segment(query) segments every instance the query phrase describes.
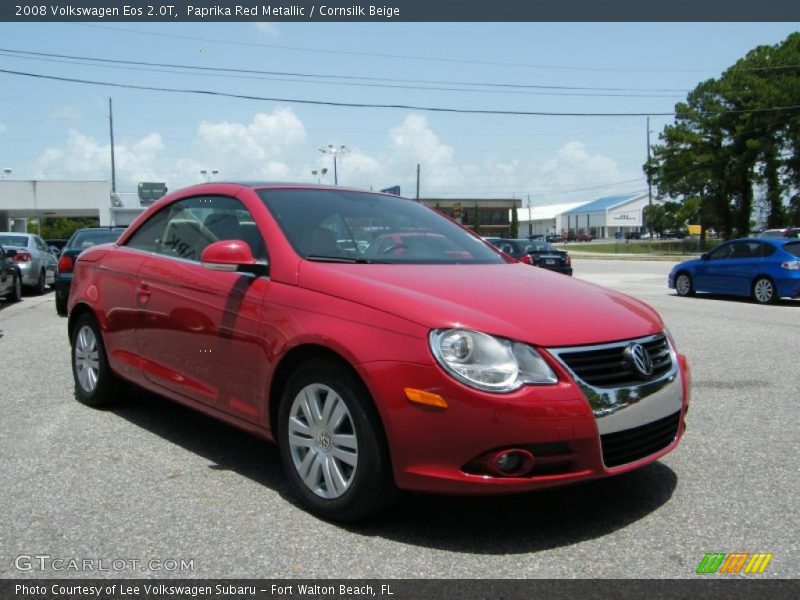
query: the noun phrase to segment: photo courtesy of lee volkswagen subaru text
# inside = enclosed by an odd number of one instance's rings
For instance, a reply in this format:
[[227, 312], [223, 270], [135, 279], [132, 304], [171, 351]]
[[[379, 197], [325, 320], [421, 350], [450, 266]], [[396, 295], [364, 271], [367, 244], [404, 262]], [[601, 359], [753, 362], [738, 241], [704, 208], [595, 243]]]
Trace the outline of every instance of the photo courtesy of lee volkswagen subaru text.
[[402, 490], [457, 494], [509, 494], [606, 477], [642, 467], [675, 448], [683, 432], [690, 387], [689, 369], [658, 314], [648, 305], [617, 292], [515, 261], [451, 220], [411, 200], [371, 192], [309, 185], [209, 183], [175, 192], [152, 205], [115, 242], [86, 249], [76, 260], [68, 305], [76, 397], [89, 406], [103, 406], [119, 398], [124, 382], [130, 382], [278, 443], [283, 466], [297, 496], [309, 510], [326, 518], [350, 522], [383, 509]]

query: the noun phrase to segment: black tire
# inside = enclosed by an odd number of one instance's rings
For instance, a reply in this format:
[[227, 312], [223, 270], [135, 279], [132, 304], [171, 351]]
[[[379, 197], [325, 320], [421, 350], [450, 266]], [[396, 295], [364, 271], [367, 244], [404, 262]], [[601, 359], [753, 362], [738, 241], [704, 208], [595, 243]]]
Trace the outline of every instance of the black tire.
[[676, 275], [675, 286], [676, 291], [679, 296], [684, 297], [692, 296], [695, 294], [695, 290], [691, 276], [683, 271]]
[[[278, 419], [278, 439], [283, 467], [294, 491], [306, 508], [322, 518], [344, 522], [352, 522], [366, 518], [386, 508], [396, 498], [397, 490], [394, 483], [388, 449], [380, 419], [365, 386], [354, 374], [335, 361], [322, 359], [314, 359], [302, 365], [291, 375], [281, 395]], [[289, 443], [289, 424], [291, 419], [296, 432], [292, 439], [297, 441], [297, 424], [302, 421], [301, 393], [309, 390], [322, 418], [309, 424], [307, 437], [302, 438], [308, 447]], [[337, 439], [354, 439], [356, 460], [354, 465], [338, 459], [344, 446], [337, 446]], [[342, 410], [337, 402], [343, 402], [346, 412], [337, 423], [328, 428], [323, 420], [326, 407], [329, 415]], [[299, 473], [301, 457], [309, 459], [306, 480], [320, 479], [319, 486], [313, 489]], [[339, 490], [330, 490], [328, 474], [335, 471], [341, 476], [340, 482], [348, 481]]]
[[46, 283], [45, 284], [46, 279], [46, 275], [44, 270], [42, 270], [39, 278], [33, 288], [34, 293], [37, 295], [42, 295], [45, 293]]
[[55, 303], [56, 311], [59, 316], [66, 317], [68, 313], [67, 312], [67, 298], [65, 297], [56, 290], [55, 299]]
[[773, 281], [768, 277], [757, 277], [753, 282], [751, 289], [751, 297], [756, 303], [763, 304], [768, 304], [773, 303], [778, 299], [777, 290]]
[[[85, 313], [77, 318], [71, 337], [71, 357], [76, 399], [82, 403], [92, 407], [105, 407], [117, 403], [122, 397], [125, 391], [125, 385], [111, 370], [108, 364], [105, 348], [99, 326], [93, 315], [89, 313]], [[94, 385], [90, 385], [87, 369], [91, 369], [95, 372]]]
[[12, 289], [10, 294], [8, 298], [10, 302], [20, 302], [22, 295], [22, 281], [21, 274], [15, 270], [13, 273], [13, 278]]

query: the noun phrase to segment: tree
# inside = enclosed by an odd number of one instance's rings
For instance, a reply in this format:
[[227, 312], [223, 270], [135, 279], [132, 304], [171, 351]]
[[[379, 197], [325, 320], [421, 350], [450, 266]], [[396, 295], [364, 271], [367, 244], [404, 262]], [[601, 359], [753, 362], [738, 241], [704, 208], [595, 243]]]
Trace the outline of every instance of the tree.
[[660, 235], [662, 235], [664, 231], [668, 229], [668, 215], [664, 206], [655, 202], [654, 204], [646, 206], [644, 209], [644, 214], [647, 225], [648, 228], [654, 230]]
[[644, 169], [657, 188], [659, 197], [668, 196], [676, 200], [695, 199], [703, 240], [706, 227], [713, 225], [726, 239], [734, 234], [745, 235], [750, 231], [754, 200], [754, 184], [761, 183], [765, 189], [762, 207], [770, 227], [785, 225], [788, 220], [786, 201], [800, 186], [800, 80], [797, 76], [797, 66], [800, 62], [800, 33], [794, 33], [778, 45], [756, 47], [723, 73], [721, 77], [702, 82], [689, 93], [685, 102], [676, 104], [676, 122], [665, 127]]
[[480, 234], [481, 216], [479, 207], [476, 203], [473, 210], [473, 228], [476, 234]]

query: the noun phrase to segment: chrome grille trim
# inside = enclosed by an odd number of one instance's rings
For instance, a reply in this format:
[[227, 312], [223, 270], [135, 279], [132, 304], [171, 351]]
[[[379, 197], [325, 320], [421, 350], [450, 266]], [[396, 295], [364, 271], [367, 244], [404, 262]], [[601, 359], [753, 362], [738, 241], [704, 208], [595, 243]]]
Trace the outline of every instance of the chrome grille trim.
[[[635, 428], [671, 415], [682, 409], [683, 387], [676, 354], [663, 332], [655, 335], [596, 345], [555, 348], [546, 349], [573, 377], [589, 403], [596, 419], [599, 433], [604, 435]], [[620, 379], [621, 385], [593, 385], [580, 376], [563, 357], [564, 354], [610, 352], [611, 360], [632, 342], [654, 347], [655, 351], [650, 357], [661, 366], [648, 381], [636, 380], [625, 377]]]

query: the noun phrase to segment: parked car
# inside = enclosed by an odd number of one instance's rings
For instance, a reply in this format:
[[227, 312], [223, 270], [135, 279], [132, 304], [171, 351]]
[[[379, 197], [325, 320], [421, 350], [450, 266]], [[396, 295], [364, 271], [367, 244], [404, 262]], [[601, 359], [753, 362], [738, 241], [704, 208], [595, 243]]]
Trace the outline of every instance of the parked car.
[[23, 285], [30, 288], [37, 294], [44, 294], [47, 285], [53, 285], [57, 261], [41, 237], [36, 234], [12, 232], [0, 232], [0, 242], [7, 250], [12, 249], [16, 250], [14, 258], [21, 272]]
[[484, 238], [502, 251], [527, 264], [559, 272], [571, 276], [573, 272], [570, 255], [565, 251], [558, 250], [548, 243], [541, 241], [530, 241], [525, 239]]
[[697, 292], [705, 292], [752, 297], [754, 301], [763, 304], [771, 303], [781, 297], [800, 298], [800, 241], [786, 238], [744, 238], [723, 243], [699, 259], [686, 261], [675, 266], [669, 275], [668, 286], [676, 290], [678, 296], [689, 296]]
[[68, 239], [44, 239], [45, 243], [51, 251], [58, 257], [66, 244], [68, 243]]
[[578, 233], [574, 239], [578, 242], [590, 242], [594, 239], [593, 238], [590, 234], [582, 233]]
[[[507, 494], [612, 476], [645, 466], [675, 448], [682, 436], [690, 383], [688, 367], [654, 308], [623, 294], [516, 262], [446, 217], [414, 201], [386, 194], [306, 185], [209, 183], [174, 192], [153, 204], [112, 244], [98, 245], [81, 252], [75, 264], [69, 303], [68, 331], [77, 399], [90, 406], [104, 406], [120, 398], [123, 382], [130, 382], [278, 443], [281, 460], [294, 493], [307, 508], [322, 517], [344, 521], [360, 519], [385, 507], [400, 489], [442, 493]], [[342, 231], [371, 247], [380, 236], [441, 236], [448, 244], [427, 244], [427, 252], [381, 252], [378, 258], [352, 255], [338, 246]]]
[[790, 228], [771, 229], [763, 231], [759, 236], [765, 238], [800, 238], [800, 227], [788, 227]]
[[20, 300], [22, 295], [22, 275], [20, 270], [14, 259], [17, 250], [11, 249], [7, 250], [0, 244], [0, 297], [4, 297], [12, 302], [16, 302]]
[[98, 244], [103, 244], [116, 241], [125, 229], [124, 227], [95, 227], [76, 230], [65, 244], [57, 264], [57, 270], [54, 281], [55, 295], [55, 305], [57, 314], [61, 316], [67, 316], [67, 302], [70, 291], [74, 264], [78, 255], [84, 250]]

